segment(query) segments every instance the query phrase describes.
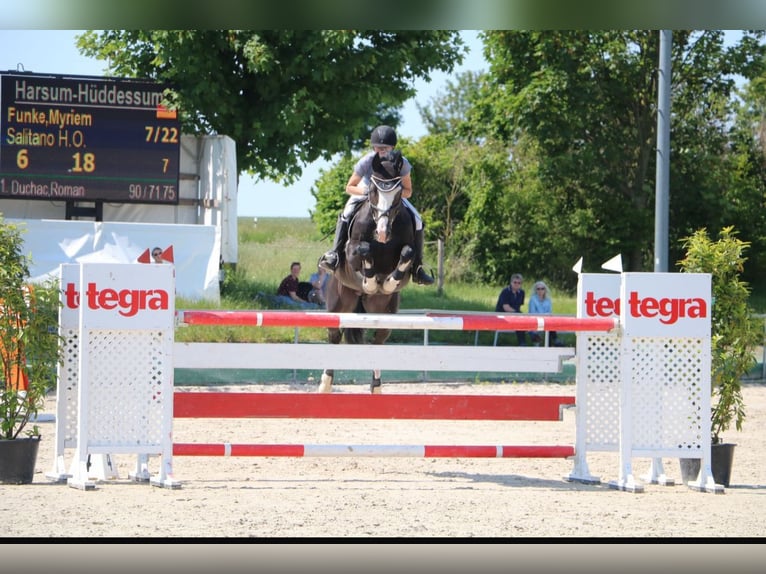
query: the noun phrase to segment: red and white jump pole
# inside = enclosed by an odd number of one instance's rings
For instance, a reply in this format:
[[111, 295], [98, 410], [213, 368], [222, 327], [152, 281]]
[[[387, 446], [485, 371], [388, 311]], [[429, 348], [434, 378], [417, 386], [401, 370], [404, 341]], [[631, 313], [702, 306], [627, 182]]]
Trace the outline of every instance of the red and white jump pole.
[[173, 443], [173, 456], [227, 456], [284, 457], [400, 457], [423, 458], [572, 458], [575, 453], [574, 446], [560, 445], [518, 445], [514, 446], [454, 445], [339, 445], [317, 444], [283, 444]]
[[588, 331], [611, 331], [619, 326], [619, 317], [595, 317], [583, 318], [563, 316], [455, 314], [429, 313], [425, 315], [387, 314], [367, 314], [289, 311], [229, 311], [207, 310], [179, 310], [177, 314], [177, 322], [192, 325], [212, 325], [278, 327], [354, 328], [426, 329], [431, 330], [485, 330]]

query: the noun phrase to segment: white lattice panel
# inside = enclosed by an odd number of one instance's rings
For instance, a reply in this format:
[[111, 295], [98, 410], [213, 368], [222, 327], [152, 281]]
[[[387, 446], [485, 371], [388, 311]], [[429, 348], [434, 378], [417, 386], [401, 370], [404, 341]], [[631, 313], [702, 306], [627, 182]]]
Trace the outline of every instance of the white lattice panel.
[[135, 452], [144, 451], [143, 447], [158, 446], [162, 444], [163, 420], [162, 399], [172, 400], [172, 396], [163, 397], [163, 382], [171, 373], [173, 367], [171, 358], [162, 351], [167, 334], [161, 331], [144, 330], [140, 331], [90, 330], [88, 337], [88, 369], [89, 377], [88, 426], [87, 433], [90, 446], [130, 447]]
[[79, 329], [69, 329], [62, 332], [64, 347], [63, 351], [64, 359], [59, 371], [59, 377], [57, 385], [57, 399], [63, 407], [59, 415], [64, 417], [63, 423], [59, 427], [63, 432], [63, 448], [76, 448], [77, 432], [78, 365], [79, 359]]
[[[61, 266], [62, 306], [60, 317], [60, 331], [66, 339], [65, 363], [59, 371], [59, 382], [56, 461], [49, 476], [58, 480], [66, 475], [69, 486], [86, 490], [96, 488], [90, 470], [92, 454], [102, 455], [103, 472], [97, 470], [95, 478], [116, 477], [110, 454], [139, 454], [134, 475], [137, 480], [148, 480], [155, 485], [174, 488], [179, 485], [172, 477], [172, 431], [174, 308], [174, 267], [170, 265], [84, 263]], [[154, 476], [149, 474], [145, 454], [161, 455], [160, 472]], [[77, 448], [68, 474], [64, 472], [63, 452], [65, 444]]]
[[620, 342], [618, 334], [597, 334], [581, 333], [577, 336], [584, 338], [584, 344], [580, 351], [582, 359], [578, 362], [578, 385], [583, 385], [585, 392], [585, 402], [586, 408], [581, 411], [585, 417], [585, 445], [588, 451], [616, 451], [619, 446], [619, 397], [621, 378], [619, 354], [620, 350]]
[[702, 391], [710, 386], [704, 384], [704, 378], [710, 375], [708, 355], [704, 351], [708, 339], [652, 337], [635, 337], [630, 341], [631, 373], [632, 447], [634, 455], [640, 456], [641, 451], [651, 451], [657, 456], [677, 456], [700, 451], [703, 447], [702, 439], [706, 432], [705, 424], [709, 413], [701, 412], [707, 401]]

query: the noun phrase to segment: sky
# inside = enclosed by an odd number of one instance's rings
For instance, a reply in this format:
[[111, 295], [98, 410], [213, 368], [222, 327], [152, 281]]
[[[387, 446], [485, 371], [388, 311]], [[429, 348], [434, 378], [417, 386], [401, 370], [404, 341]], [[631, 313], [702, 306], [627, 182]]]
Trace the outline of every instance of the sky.
[[[104, 71], [105, 62], [81, 56], [75, 45], [75, 38], [82, 30], [36, 30], [0, 29], [0, 71], [22, 71], [42, 73], [102, 76]], [[302, 178], [288, 188], [269, 181], [259, 181], [244, 174], [240, 179], [237, 202], [238, 217], [309, 217], [309, 210], [313, 209], [315, 201], [310, 192], [321, 168], [331, 167], [327, 162], [320, 160], [305, 167]], [[425, 105], [445, 90], [447, 82], [460, 72], [486, 70], [488, 66], [483, 57], [481, 44], [476, 30], [463, 30], [462, 35], [470, 51], [460, 66], [451, 74], [435, 71], [430, 82], [420, 80], [415, 83], [417, 95], [405, 103], [402, 112], [402, 122], [397, 131], [399, 135], [416, 139], [425, 135], [426, 131], [415, 103]]]

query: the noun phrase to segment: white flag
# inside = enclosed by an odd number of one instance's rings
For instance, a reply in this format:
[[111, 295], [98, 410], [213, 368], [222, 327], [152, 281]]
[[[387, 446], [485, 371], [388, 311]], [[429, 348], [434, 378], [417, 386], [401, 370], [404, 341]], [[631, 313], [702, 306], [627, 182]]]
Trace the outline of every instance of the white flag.
[[622, 273], [623, 269], [622, 265], [621, 254], [619, 254], [602, 264], [602, 269], [613, 271], [620, 273]]

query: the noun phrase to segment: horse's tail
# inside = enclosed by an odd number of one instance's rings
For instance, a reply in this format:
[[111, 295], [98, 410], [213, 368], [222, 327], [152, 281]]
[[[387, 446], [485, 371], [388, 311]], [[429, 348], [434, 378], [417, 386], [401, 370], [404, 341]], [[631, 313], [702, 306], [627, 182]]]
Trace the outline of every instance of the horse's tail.
[[[346, 343], [351, 344], [362, 344], [364, 341], [364, 329], [360, 328], [344, 328], [344, 338]], [[365, 311], [361, 298], [357, 302], [355, 313], [364, 313]]]

